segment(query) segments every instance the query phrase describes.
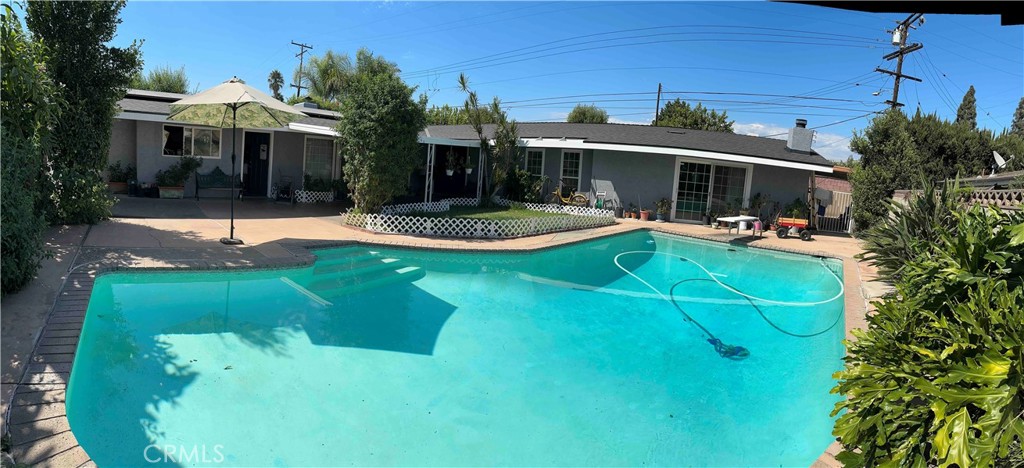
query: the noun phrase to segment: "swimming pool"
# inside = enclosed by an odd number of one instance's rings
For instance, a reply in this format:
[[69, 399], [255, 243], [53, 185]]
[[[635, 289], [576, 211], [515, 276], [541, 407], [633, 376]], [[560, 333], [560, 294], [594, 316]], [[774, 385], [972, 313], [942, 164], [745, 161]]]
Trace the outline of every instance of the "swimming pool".
[[843, 324], [841, 265], [837, 261], [713, 243], [642, 231], [531, 253], [464, 253], [354, 246], [317, 251], [317, 264], [301, 269], [236, 272], [160, 272], [107, 274], [96, 279], [68, 390], [68, 418], [79, 443], [99, 466], [147, 465], [152, 461], [194, 465], [263, 466], [407, 465], [617, 466], [622, 465], [809, 466], [831, 442], [832, 373], [841, 367]]

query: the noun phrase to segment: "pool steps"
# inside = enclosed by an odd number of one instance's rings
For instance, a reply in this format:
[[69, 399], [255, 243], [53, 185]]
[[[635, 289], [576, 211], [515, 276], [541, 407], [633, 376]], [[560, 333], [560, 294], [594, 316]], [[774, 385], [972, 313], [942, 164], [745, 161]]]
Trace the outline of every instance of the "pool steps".
[[313, 270], [313, 277], [306, 289], [322, 298], [329, 299], [394, 283], [415, 281], [425, 276], [425, 271], [420, 267], [409, 265], [396, 259], [381, 256], [376, 253], [360, 249], [326, 253], [318, 256], [317, 263]]

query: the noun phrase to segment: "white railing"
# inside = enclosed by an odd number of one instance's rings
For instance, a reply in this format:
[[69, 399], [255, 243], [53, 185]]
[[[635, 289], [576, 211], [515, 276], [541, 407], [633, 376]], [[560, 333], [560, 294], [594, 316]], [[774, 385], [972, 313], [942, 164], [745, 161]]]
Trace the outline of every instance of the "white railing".
[[816, 220], [818, 229], [822, 231], [850, 233], [852, 225], [852, 194], [847, 192], [832, 191], [832, 200], [828, 207], [826, 207], [824, 216], [817, 216]]
[[297, 203], [307, 203], [330, 202], [334, 201], [334, 191], [320, 191], [296, 190], [294, 194]]
[[[498, 220], [446, 217], [410, 216], [409, 213], [436, 213], [448, 211], [451, 206], [476, 206], [479, 200], [468, 198], [455, 198], [436, 202], [416, 203], [386, 206], [380, 214], [345, 213], [342, 217], [342, 223], [381, 233], [420, 235], [439, 237], [472, 238], [513, 238], [561, 231], [593, 228], [615, 224], [614, 211], [582, 207], [538, 204], [523, 204], [527, 209], [567, 215], [519, 219]], [[505, 206], [511, 205], [511, 201], [499, 199], [494, 203]]]

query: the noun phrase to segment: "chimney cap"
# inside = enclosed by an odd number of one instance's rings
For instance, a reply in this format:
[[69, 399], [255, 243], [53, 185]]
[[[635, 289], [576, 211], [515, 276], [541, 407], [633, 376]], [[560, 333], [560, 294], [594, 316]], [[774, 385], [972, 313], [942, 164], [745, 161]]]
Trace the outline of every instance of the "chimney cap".
[[807, 124], [807, 120], [805, 119], [796, 119], [795, 124], [796, 127], [801, 128], [806, 128]]

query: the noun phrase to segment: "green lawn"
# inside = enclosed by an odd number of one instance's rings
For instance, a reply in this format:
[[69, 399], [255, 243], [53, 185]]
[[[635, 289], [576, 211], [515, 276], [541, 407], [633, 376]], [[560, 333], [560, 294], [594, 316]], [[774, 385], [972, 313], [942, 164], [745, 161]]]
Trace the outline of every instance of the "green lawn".
[[418, 212], [408, 213], [412, 216], [416, 216], [442, 218], [446, 217], [455, 218], [487, 219], [492, 220], [503, 220], [535, 218], [559, 216], [565, 216], [564, 214], [558, 213], [550, 213], [525, 209], [516, 209], [504, 207], [451, 207], [448, 212], [440, 212], [434, 213]]

